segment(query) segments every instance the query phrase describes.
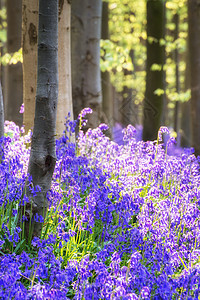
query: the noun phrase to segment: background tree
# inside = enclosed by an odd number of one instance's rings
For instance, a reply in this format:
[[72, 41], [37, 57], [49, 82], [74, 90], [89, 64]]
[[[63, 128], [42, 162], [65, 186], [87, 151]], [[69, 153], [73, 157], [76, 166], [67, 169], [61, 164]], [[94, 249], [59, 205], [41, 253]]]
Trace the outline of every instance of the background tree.
[[[191, 99], [188, 99], [190, 100], [181, 103], [181, 146], [184, 147], [190, 147], [191, 145]], [[188, 46], [188, 38], [187, 40], [187, 49], [185, 57], [186, 64], [185, 75], [184, 79], [185, 91], [191, 90], [190, 89], [190, 64]]]
[[[5, 71], [5, 118], [8, 120], [14, 121], [17, 125], [22, 126], [23, 122], [22, 114], [19, 113], [20, 107], [23, 101], [23, 81], [22, 66], [21, 62], [14, 64], [7, 64]], [[22, 0], [6, 0], [7, 10], [7, 53], [12, 54], [17, 51], [21, 48], [21, 35], [22, 13]]]
[[[27, 131], [33, 127], [34, 117], [34, 113], [36, 89], [37, 67], [37, 38], [38, 32], [37, 28], [38, 20], [38, 1], [28, 1], [23, 2], [23, 53], [24, 91], [24, 104], [25, 109], [24, 114], [24, 118], [25, 130]], [[70, 51], [70, 5], [67, 0], [60, 1], [59, 2], [59, 22], [58, 26], [59, 36], [58, 57], [59, 69], [59, 86], [58, 115], [56, 129], [57, 136], [61, 136], [64, 130], [65, 116], [67, 116], [69, 111], [71, 114], [71, 118], [73, 119], [71, 84], [71, 74]]]
[[[110, 75], [108, 71], [103, 71], [105, 72], [101, 72], [101, 76], [102, 94], [102, 106], [103, 112], [105, 116], [110, 129], [111, 128], [113, 127], [113, 112], [114, 114], [113, 105], [113, 101], [112, 88], [110, 80]], [[101, 35], [101, 39], [104, 40], [109, 40], [109, 9], [108, 2], [103, 1], [102, 6], [102, 18]]]
[[166, 89], [165, 88], [166, 102], [165, 109], [164, 113], [166, 117], [165, 118], [165, 125], [174, 129], [178, 136], [178, 141], [177, 145], [180, 145], [180, 134], [187, 131], [185, 125], [187, 125], [182, 114], [183, 110], [183, 106], [187, 106], [186, 102], [190, 99], [190, 88], [188, 84], [186, 84], [186, 78], [187, 70], [186, 72], [187, 56], [187, 38], [188, 34], [187, 23], [187, 9], [186, 0], [176, 2], [174, 1], [166, 1], [166, 21], [165, 28], [166, 26], [165, 45], [166, 61], [165, 65], [166, 79], [165, 83]]
[[[47, 205], [46, 192], [50, 189], [51, 181], [56, 161], [55, 143], [56, 131], [56, 119], [58, 95], [58, 1], [53, 0], [49, 0], [47, 5], [45, 0], [39, 0], [39, 18], [38, 41], [38, 54], [37, 77], [37, 87], [34, 126], [31, 147], [31, 151], [28, 169], [28, 173], [32, 176], [33, 187], [39, 186], [40, 190], [26, 207], [26, 215], [28, 218], [28, 222], [26, 222], [26, 234], [28, 234], [29, 228], [29, 223], [33, 217], [37, 214], [44, 217], [47, 209]], [[41, 228], [41, 222], [34, 222], [33, 236], [40, 236]], [[31, 197], [30, 192], [28, 197]]]
[[[125, 127], [130, 121], [133, 125], [142, 124], [142, 114], [145, 95], [146, 75], [145, 65], [146, 61], [146, 0], [128, 0], [124, 1], [116, 0], [104, 1], [106, 10], [103, 11], [102, 30], [104, 37], [101, 41], [101, 70], [109, 75], [113, 91], [112, 102], [103, 100], [102, 105], [98, 105], [100, 113], [100, 121], [95, 121], [99, 118], [98, 113], [93, 114], [95, 123], [93, 127], [100, 122], [109, 120], [112, 124], [112, 120], [120, 122]], [[164, 92], [165, 106], [162, 120], [168, 127], [172, 127], [176, 130], [174, 119], [176, 109], [180, 102], [186, 102], [190, 97], [190, 91], [184, 88], [186, 63], [185, 55], [186, 51], [187, 27], [187, 11], [186, 0], [166, 0], [166, 11], [165, 38], [159, 41], [165, 48], [166, 58], [164, 68], [166, 73], [165, 88], [156, 90], [157, 95]], [[98, 25], [97, 18], [91, 18], [92, 6], [98, 2], [74, 0], [71, 5], [75, 13], [72, 13], [72, 38], [76, 40], [73, 44], [72, 58], [73, 68], [73, 90], [74, 108], [76, 117], [84, 106], [89, 106], [89, 102], [99, 102], [100, 98], [91, 96], [91, 91], [87, 92], [87, 87], [91, 81], [91, 78], [87, 80], [88, 75], [93, 73], [88, 69], [96, 67], [93, 62], [94, 56], [92, 52], [98, 44], [91, 34], [95, 27], [87, 24]], [[33, 122], [29, 127], [33, 127], [35, 94], [36, 90], [36, 66], [37, 24], [38, 6], [37, 2], [26, 0], [23, 4], [23, 45], [24, 67], [24, 96], [25, 108], [24, 123]], [[59, 52], [61, 49], [59, 68], [60, 79], [59, 96], [61, 106], [60, 113], [58, 108], [57, 128], [61, 125], [56, 133], [62, 134], [64, 121], [63, 116], [67, 114], [66, 103], [70, 98], [70, 67], [68, 71], [67, 55], [70, 56], [67, 45], [69, 40], [67, 36], [69, 24], [69, 5], [67, 0], [60, 0], [59, 31], [63, 29], [63, 33], [59, 35]], [[178, 53], [179, 63], [179, 86], [178, 90], [176, 83], [177, 66], [175, 53]], [[179, 16], [179, 29], [175, 39], [174, 33], [176, 25], [175, 20], [175, 15]], [[1, 57], [1, 63], [10, 62], [6, 54]], [[154, 63], [152, 67], [158, 74], [159, 64]], [[0, 27], [0, 42], [5, 37]], [[103, 93], [105, 90], [104, 83], [108, 84], [105, 78], [102, 82]], [[179, 110], [179, 116], [183, 120], [183, 110]], [[95, 82], [93, 89], [99, 80], [92, 76]], [[4, 82], [2, 78], [3, 91], [5, 91]], [[103, 33], [109, 31], [109, 36]], [[30, 103], [29, 113], [27, 110]], [[62, 58], [64, 52], [66, 57]], [[160, 1], [152, 1], [157, 3]], [[102, 115], [102, 107], [104, 112]]]
[[70, 111], [71, 116], [71, 120], [73, 120], [73, 111], [72, 98], [71, 75], [71, 37], [70, 39], [71, 31], [71, 5], [68, 0], [59, 0], [59, 12], [58, 33], [59, 31], [58, 40], [58, 61], [59, 83], [59, 90], [58, 99], [57, 116], [56, 131], [58, 136], [61, 136], [65, 128], [64, 124], [65, 122], [65, 118]]
[[71, 10], [72, 8], [71, 21], [71, 35], [72, 49], [71, 53], [72, 73], [72, 88], [73, 108], [75, 120], [78, 116], [83, 106], [84, 82], [85, 72], [84, 73], [85, 65], [85, 61], [86, 43], [85, 39], [87, 19], [86, 12], [86, 8], [88, 1], [73, 0]]
[[22, 14], [23, 18], [22, 27], [22, 37], [23, 59], [23, 91], [24, 113], [23, 120], [25, 127], [26, 132], [33, 128], [34, 118], [35, 98], [36, 94], [37, 76], [37, 50], [38, 28], [38, 1], [26, 0], [22, 0]]
[[191, 87], [191, 109], [192, 131], [192, 144], [194, 148], [197, 155], [200, 155], [200, 124], [199, 120], [200, 108], [200, 41], [199, 37], [200, 31], [200, 8], [198, 0], [188, 0], [188, 13], [189, 35], [189, 47], [190, 59], [191, 83], [190, 81]]
[[101, 87], [100, 64], [100, 47], [101, 27], [101, 23], [102, 1], [100, 0], [95, 1], [91, 0], [84, 1], [76, 0], [72, 2], [72, 78], [72, 88], [75, 118], [83, 107], [89, 107], [93, 109], [93, 114], [89, 118], [88, 127], [95, 128], [105, 119], [102, 113], [102, 98]]
[[[101, 69], [103, 72], [107, 70], [109, 72], [112, 85], [114, 88], [113, 98], [114, 106], [113, 121], [122, 123], [124, 126], [130, 122], [135, 125], [137, 124], [141, 124], [141, 114], [142, 102], [144, 97], [145, 83], [144, 79], [145, 73], [145, 62], [146, 54], [145, 41], [146, 37], [145, 26], [145, 1], [130, 1], [110, 0], [108, 5], [109, 9], [109, 31], [110, 35], [108, 39], [101, 41]], [[104, 20], [101, 21], [104, 25]]]
[[[153, 1], [155, 0], [148, 0], [147, 3], [147, 51], [146, 74], [146, 91], [145, 95], [143, 113], [144, 111], [143, 122], [143, 138], [145, 141], [150, 140], [155, 140], [157, 137], [157, 133], [159, 129], [161, 120], [163, 104], [163, 93], [164, 83], [163, 79], [164, 49], [160, 44], [160, 40], [164, 38], [164, 0]], [[156, 65], [156, 69], [152, 67]]]

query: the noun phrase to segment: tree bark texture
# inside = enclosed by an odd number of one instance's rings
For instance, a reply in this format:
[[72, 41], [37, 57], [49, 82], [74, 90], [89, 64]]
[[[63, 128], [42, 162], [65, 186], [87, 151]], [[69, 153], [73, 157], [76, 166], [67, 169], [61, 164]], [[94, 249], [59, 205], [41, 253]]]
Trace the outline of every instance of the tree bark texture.
[[87, 20], [86, 9], [88, 0], [83, 1], [81, 0], [73, 0], [71, 8], [72, 8], [71, 23], [71, 36], [72, 40], [71, 41], [72, 49], [71, 53], [72, 65], [72, 92], [73, 104], [74, 118], [77, 119], [78, 115], [83, 108], [84, 83], [85, 77], [85, 68], [86, 38], [86, 34]]
[[[5, 71], [5, 117], [7, 120], [14, 121], [17, 125], [22, 126], [23, 122], [23, 116], [19, 113], [23, 100], [23, 80], [22, 65], [20, 61], [16, 64], [11, 64], [6, 66]], [[22, 13], [22, 0], [7, 0], [7, 52], [11, 54], [17, 51], [21, 48], [21, 35]]]
[[190, 81], [191, 89], [191, 117], [192, 123], [191, 121], [192, 137], [192, 146], [194, 147], [196, 155], [200, 155], [200, 124], [199, 120], [200, 110], [200, 41], [199, 37], [200, 33], [200, 5], [198, 0], [188, 0], [188, 14], [189, 36], [189, 42], [190, 64], [190, 77], [191, 83]]
[[[181, 146], [184, 147], [191, 147], [191, 99], [190, 99], [186, 102], [182, 102], [181, 105]], [[185, 57], [186, 64], [185, 77], [185, 83], [184, 81], [185, 90], [186, 92], [189, 88], [190, 90], [190, 63], [188, 47], [188, 38], [187, 40], [187, 49]]]
[[23, 120], [25, 127], [25, 131], [28, 132], [28, 130], [33, 129], [35, 108], [35, 102], [37, 79], [37, 51], [38, 29], [38, 10], [39, 2], [30, 0], [22, 0], [22, 14], [23, 18], [22, 23], [22, 37], [23, 59], [23, 91], [24, 113], [24, 120]]
[[85, 75], [84, 90], [83, 107], [89, 107], [93, 109], [93, 114], [89, 115], [87, 127], [95, 128], [100, 124], [103, 117], [102, 112], [102, 101], [101, 84], [100, 61], [100, 49], [101, 27], [102, 0], [98, 0], [94, 1], [92, 0], [88, 0], [87, 13], [88, 18], [87, 20], [86, 51], [85, 60], [86, 58]]
[[64, 124], [65, 122], [65, 118], [70, 111], [71, 116], [71, 120], [73, 120], [72, 94], [71, 81], [71, 36], [70, 38], [71, 32], [71, 4], [66, 0], [59, 0], [59, 18], [58, 29], [59, 35], [58, 40], [59, 38], [58, 45], [58, 56], [59, 84], [58, 104], [57, 113], [57, 120], [56, 129], [58, 136], [61, 136], [65, 128]]
[[[38, 24], [38, 1], [23, 0], [23, 49], [24, 93], [24, 101], [25, 105], [24, 120], [25, 128], [26, 132], [33, 128], [35, 103], [37, 74], [37, 46]], [[57, 118], [56, 131], [58, 138], [62, 135], [64, 128], [65, 118], [69, 111], [73, 120], [72, 96], [71, 87], [71, 65], [70, 42], [70, 5], [67, 0], [59, 0], [59, 13], [58, 20], [59, 22], [58, 26], [59, 36], [58, 57], [59, 79], [59, 89], [57, 113]]]
[[1, 82], [0, 85], [0, 140], [4, 135], [4, 111], [3, 98], [2, 91]]
[[75, 117], [77, 117], [80, 111], [85, 107], [89, 107], [93, 109], [93, 114], [89, 116], [87, 127], [96, 128], [104, 118], [102, 112], [102, 99], [101, 86], [100, 63], [100, 48], [101, 26], [101, 19], [102, 1], [100, 0], [92, 1], [94, 0], [74, 0], [72, 3], [72, 91]]
[[[174, 115], [174, 128], [175, 132], [179, 135], [180, 127], [180, 102], [178, 101], [177, 100], [175, 104]], [[179, 66], [179, 50], [176, 48], [174, 52], [174, 57], [176, 68], [176, 91], [179, 95], [180, 91], [180, 83]], [[174, 15], [175, 29], [174, 36], [175, 40], [177, 40], [179, 36], [179, 15], [177, 14]]]
[[[48, 204], [46, 197], [46, 192], [50, 189], [52, 177], [56, 161], [55, 143], [56, 131], [56, 119], [58, 95], [58, 1], [54, 0], [48, 0], [48, 5], [46, 0], [39, 0], [39, 18], [38, 41], [38, 54], [37, 77], [37, 85], [34, 126], [32, 140], [28, 172], [32, 177], [33, 187], [40, 186], [40, 191], [31, 199], [31, 203], [26, 208], [26, 215], [29, 220], [26, 224], [26, 236], [28, 233], [29, 227], [29, 223], [31, 219], [31, 207], [32, 209], [33, 218], [37, 214], [40, 216], [45, 216]], [[41, 222], [33, 222], [33, 236], [40, 236], [41, 230]]]
[[[112, 129], [114, 121], [114, 111], [113, 107], [114, 103], [113, 104], [112, 88], [110, 80], [110, 75], [108, 71], [104, 71], [106, 72], [101, 72], [101, 76], [102, 94], [102, 109], [105, 116], [110, 129]], [[110, 38], [109, 37], [109, 27], [108, 25], [109, 17], [108, 2], [103, 2], [102, 5], [102, 21], [101, 34], [101, 38], [105, 40]]]
[[[164, 57], [164, 48], [159, 43], [160, 39], [164, 38], [164, 0], [158, 0], [156, 1], [152, 0], [148, 0], [147, 3], [147, 54], [146, 77], [146, 90], [144, 102], [143, 115], [143, 141], [151, 140], [155, 140], [157, 137], [157, 133], [159, 129], [161, 121], [163, 104], [163, 95], [157, 95], [154, 93], [156, 89], [164, 89], [163, 71]], [[160, 71], [152, 71], [151, 68], [153, 64], [157, 64], [162, 67]], [[149, 40], [153, 37], [153, 41]]]

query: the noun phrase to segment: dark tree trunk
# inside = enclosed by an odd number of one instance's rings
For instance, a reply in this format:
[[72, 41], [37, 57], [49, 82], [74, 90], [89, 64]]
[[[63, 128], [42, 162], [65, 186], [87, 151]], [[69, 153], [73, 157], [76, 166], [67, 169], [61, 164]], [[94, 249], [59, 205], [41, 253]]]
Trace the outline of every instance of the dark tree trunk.
[[[177, 134], [179, 134], [180, 126], [180, 115], [179, 117], [180, 111], [180, 105], [179, 101], [176, 101], [175, 105], [174, 114], [174, 129]], [[179, 95], [180, 90], [179, 65], [179, 51], [176, 47], [174, 54], [175, 57], [174, 57], [176, 68], [176, 91]], [[179, 35], [179, 15], [177, 14], [176, 13], [174, 17], [175, 27], [175, 31], [174, 36], [175, 40], [177, 40]]]
[[192, 146], [194, 147], [196, 155], [200, 155], [200, 124], [199, 120], [200, 112], [200, 41], [199, 37], [200, 33], [200, 6], [198, 0], [188, 0], [188, 14], [189, 36], [189, 42], [190, 64], [190, 69], [191, 77], [190, 75], [191, 83], [190, 81], [191, 87], [191, 116], [192, 124], [191, 122], [192, 128]]
[[[164, 92], [162, 101], [163, 101], [162, 113], [161, 118], [161, 124], [166, 126], [170, 126], [167, 124], [168, 120], [168, 101], [166, 93], [166, 85], [167, 87], [166, 78], [166, 71], [167, 70], [163, 69], [163, 86]], [[163, 35], [165, 38], [167, 30], [166, 26], [167, 22], [166, 10], [166, 6], [164, 3], [164, 18], [163, 25], [164, 29], [163, 30]], [[164, 66], [166, 63], [166, 59], [167, 59], [166, 55], [166, 51], [165, 46], [163, 46], [164, 50], [163, 48], [164, 53], [163, 64]], [[166, 1], [165, 2], [166, 4]]]
[[[56, 127], [56, 115], [58, 95], [58, 0], [48, 0], [48, 6], [46, 0], [39, 0], [39, 18], [38, 41], [38, 60], [37, 83], [35, 115], [33, 134], [32, 138], [31, 151], [29, 163], [28, 172], [32, 177], [33, 187], [39, 186], [41, 190], [37, 193], [35, 197], [31, 197], [30, 192], [29, 193], [30, 204], [26, 208], [26, 215], [28, 218], [28, 222], [26, 222], [26, 237], [28, 237], [29, 227], [29, 222], [36, 214], [45, 217], [48, 204], [46, 197], [46, 192], [50, 189], [52, 177], [56, 161], [55, 143]], [[41, 222], [33, 222], [33, 236], [40, 236], [42, 224]]]
[[0, 140], [4, 135], [4, 113], [3, 98], [2, 91], [1, 82], [0, 85]]
[[[23, 82], [22, 65], [20, 61], [16, 64], [7, 65], [5, 71], [5, 118], [8, 120], [14, 121], [17, 125], [22, 126], [23, 122], [23, 116], [19, 113], [20, 107], [23, 101]], [[22, 15], [22, 0], [7, 0], [7, 52], [12, 54], [17, 51], [21, 48], [21, 37]]]
[[[156, 1], [152, 0], [148, 0], [147, 3], [147, 54], [146, 77], [146, 90], [144, 102], [143, 115], [143, 141], [151, 140], [155, 140], [157, 137], [157, 133], [159, 129], [161, 121], [163, 105], [163, 95], [156, 95], [154, 90], [160, 89], [164, 90], [163, 70], [164, 58], [164, 47], [159, 44], [160, 39], [164, 38], [164, 0], [158, 0]], [[157, 64], [161, 66], [161, 70], [157, 70], [155, 71], [151, 70], [153, 64]], [[151, 38], [155, 39], [151, 42]]]
[[[181, 103], [181, 146], [184, 147], [191, 147], [191, 99], [186, 102]], [[185, 88], [184, 86], [186, 92], [189, 88], [190, 90], [190, 67], [189, 54], [188, 49], [187, 49], [185, 57], [186, 64], [185, 77], [185, 84], [184, 82]], [[187, 40], [187, 48], [188, 46], [188, 38]]]

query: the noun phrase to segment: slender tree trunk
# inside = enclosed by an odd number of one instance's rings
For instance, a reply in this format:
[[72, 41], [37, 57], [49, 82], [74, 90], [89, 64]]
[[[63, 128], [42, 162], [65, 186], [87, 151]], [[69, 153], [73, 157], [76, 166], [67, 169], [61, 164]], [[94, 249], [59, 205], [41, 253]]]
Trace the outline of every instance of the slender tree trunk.
[[[174, 114], [174, 129], [177, 134], [179, 134], [180, 128], [180, 105], [179, 101], [176, 101], [175, 105]], [[174, 56], [175, 55], [176, 74], [176, 91], [179, 95], [180, 90], [179, 65], [179, 53], [177, 47], [175, 50]], [[175, 40], [177, 40], [179, 35], [179, 15], [177, 14], [176, 13], [174, 17], [175, 27], [175, 32], [174, 36]]]
[[[164, 91], [163, 98], [163, 106], [161, 118], [161, 124], [167, 126], [168, 126], [167, 123], [169, 118], [168, 117], [168, 101], [166, 93], [166, 85], [167, 87], [166, 78], [166, 71], [167, 70], [163, 69], [163, 87]], [[166, 6], [164, 3], [164, 17], [163, 28], [164, 26], [163, 33], [164, 38], [166, 35], [167, 30], [166, 27], [167, 21], [166, 10]], [[167, 59], [166, 55], [166, 51], [165, 46], [163, 46], [164, 50], [163, 48], [164, 53], [163, 64], [164, 66], [166, 63], [166, 59]], [[164, 0], [165, 4], [167, 2]]]
[[[102, 93], [102, 108], [108, 123], [109, 127], [112, 128], [114, 124], [113, 123], [113, 103], [112, 88], [110, 80], [110, 75], [108, 71], [104, 71], [106, 72], [101, 72]], [[103, 2], [102, 11], [102, 21], [101, 34], [101, 38], [105, 40], [110, 38], [109, 37], [109, 24], [108, 26], [109, 17], [108, 2]]]
[[71, 27], [72, 49], [71, 53], [72, 65], [72, 92], [73, 104], [74, 118], [77, 119], [78, 115], [83, 108], [83, 101], [84, 89], [83, 89], [85, 77], [85, 64], [86, 42], [86, 32], [87, 20], [86, 9], [88, 0], [73, 0], [72, 3]]
[[102, 113], [102, 98], [101, 87], [100, 64], [100, 48], [101, 26], [101, 20], [102, 0], [84, 0], [86, 1], [78, 0], [74, 0], [72, 3], [72, 89], [74, 108], [75, 118], [82, 108], [89, 107], [93, 109], [93, 114], [89, 116], [87, 127], [96, 128], [102, 120], [104, 122], [104, 117]]
[[[14, 121], [17, 125], [22, 126], [23, 122], [22, 114], [19, 113], [20, 107], [23, 101], [23, 83], [22, 64], [19, 62], [16, 64], [7, 65], [5, 71], [6, 72], [5, 77], [5, 87], [6, 91], [5, 94], [5, 118], [8, 120]], [[17, 51], [21, 48], [21, 35], [22, 13], [22, 0], [7, 0], [7, 52], [12, 54]]]
[[1, 82], [0, 85], [0, 140], [4, 135], [4, 111], [3, 98], [2, 91]]
[[34, 118], [35, 102], [36, 91], [37, 79], [37, 50], [38, 28], [38, 1], [26, 0], [22, 0], [22, 14], [23, 18], [22, 27], [22, 36], [23, 58], [23, 91], [24, 113], [24, 120], [25, 130], [27, 133], [29, 129], [33, 129]]
[[192, 146], [194, 147], [196, 155], [200, 155], [200, 124], [199, 120], [200, 110], [200, 41], [199, 37], [200, 33], [200, 8], [198, 0], [188, 0], [188, 13], [189, 35], [189, 47], [190, 57], [191, 85], [191, 103], [192, 135]]
[[65, 128], [64, 124], [65, 122], [65, 118], [70, 112], [71, 116], [71, 120], [73, 120], [72, 96], [71, 79], [71, 40], [70, 36], [71, 26], [71, 4], [66, 0], [59, 0], [59, 17], [58, 30], [59, 34], [58, 51], [58, 57], [59, 57], [58, 61], [59, 79], [59, 93], [58, 97], [57, 120], [56, 129], [58, 136], [62, 135], [63, 131]]
[[[48, 204], [46, 197], [46, 192], [50, 189], [52, 177], [56, 161], [55, 143], [56, 129], [56, 119], [58, 95], [58, 1], [54, 0], [48, 0], [48, 6], [45, 0], [39, 0], [39, 19], [38, 42], [38, 54], [37, 77], [37, 83], [36, 100], [34, 126], [32, 140], [28, 172], [32, 177], [33, 187], [39, 186], [40, 190], [32, 199], [26, 209], [26, 216], [30, 219], [26, 223], [26, 235], [28, 235], [29, 223], [31, 220], [31, 206], [32, 208], [33, 218], [37, 214], [40, 216], [45, 216]], [[33, 222], [33, 236], [40, 236], [42, 223], [40, 222]]]
[[[191, 99], [186, 102], [181, 103], [181, 146], [184, 147], [191, 147]], [[190, 90], [190, 68], [189, 53], [188, 49], [187, 49], [185, 57], [186, 64], [185, 77], [185, 90], [186, 92], [189, 88]], [[187, 48], [188, 46], [188, 38], [187, 40]]]
[[[163, 70], [164, 58], [164, 49], [159, 43], [160, 39], [164, 38], [164, 0], [158, 0], [156, 1], [152, 0], [147, 0], [147, 55], [146, 78], [146, 90], [144, 102], [143, 115], [143, 141], [151, 140], [155, 140], [160, 126], [163, 106], [163, 94], [161, 95], [155, 94], [155, 90], [159, 89], [164, 90]], [[154, 71], [151, 69], [153, 64], [159, 64], [162, 70]], [[151, 41], [152, 37], [155, 40]]]
[[103, 119], [102, 110], [102, 101], [101, 84], [100, 61], [100, 49], [101, 27], [102, 1], [102, 0], [88, 0], [87, 12], [87, 21], [86, 50], [85, 61], [86, 59], [85, 72], [84, 90], [83, 107], [89, 107], [93, 109], [93, 113], [88, 118], [88, 122], [87, 127], [95, 128], [100, 124]]

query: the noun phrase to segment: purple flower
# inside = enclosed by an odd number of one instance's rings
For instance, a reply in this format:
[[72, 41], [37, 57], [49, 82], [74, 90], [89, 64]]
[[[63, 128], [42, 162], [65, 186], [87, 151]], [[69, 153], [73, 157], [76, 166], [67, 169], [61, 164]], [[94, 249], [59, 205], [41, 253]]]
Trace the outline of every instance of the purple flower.
[[23, 114], [24, 112], [24, 103], [23, 103], [20, 108], [20, 109], [19, 113]]
[[101, 123], [98, 127], [102, 130], [100, 131], [105, 131], [109, 129], [109, 126], [107, 124], [103, 123]]
[[91, 108], [84, 108], [80, 113], [78, 117], [78, 119], [84, 118], [86, 115], [87, 114], [91, 114], [93, 112]]
[[127, 295], [122, 297], [122, 300], [138, 300], [139, 299], [137, 295], [134, 293], [128, 293]]
[[137, 131], [136, 131], [135, 127], [129, 124], [126, 128], [122, 130], [123, 136], [123, 140], [126, 141], [127, 141], [133, 138], [134, 137], [135, 137]]
[[162, 142], [160, 141], [162, 141], [162, 135], [165, 134], [170, 134], [169, 130], [166, 126], [162, 126], [159, 128], [158, 135], [158, 141]]
[[174, 137], [170, 137], [168, 141], [167, 142], [167, 146], [169, 147], [175, 144], [176, 144], [176, 139]]
[[142, 258], [141, 254], [139, 252], [135, 252], [131, 255], [130, 262], [130, 266], [131, 268], [135, 268], [137, 267], [139, 263]]
[[144, 299], [148, 299], [150, 296], [150, 291], [148, 287], [146, 286], [144, 287], [143, 287], [140, 293], [140, 296]]

